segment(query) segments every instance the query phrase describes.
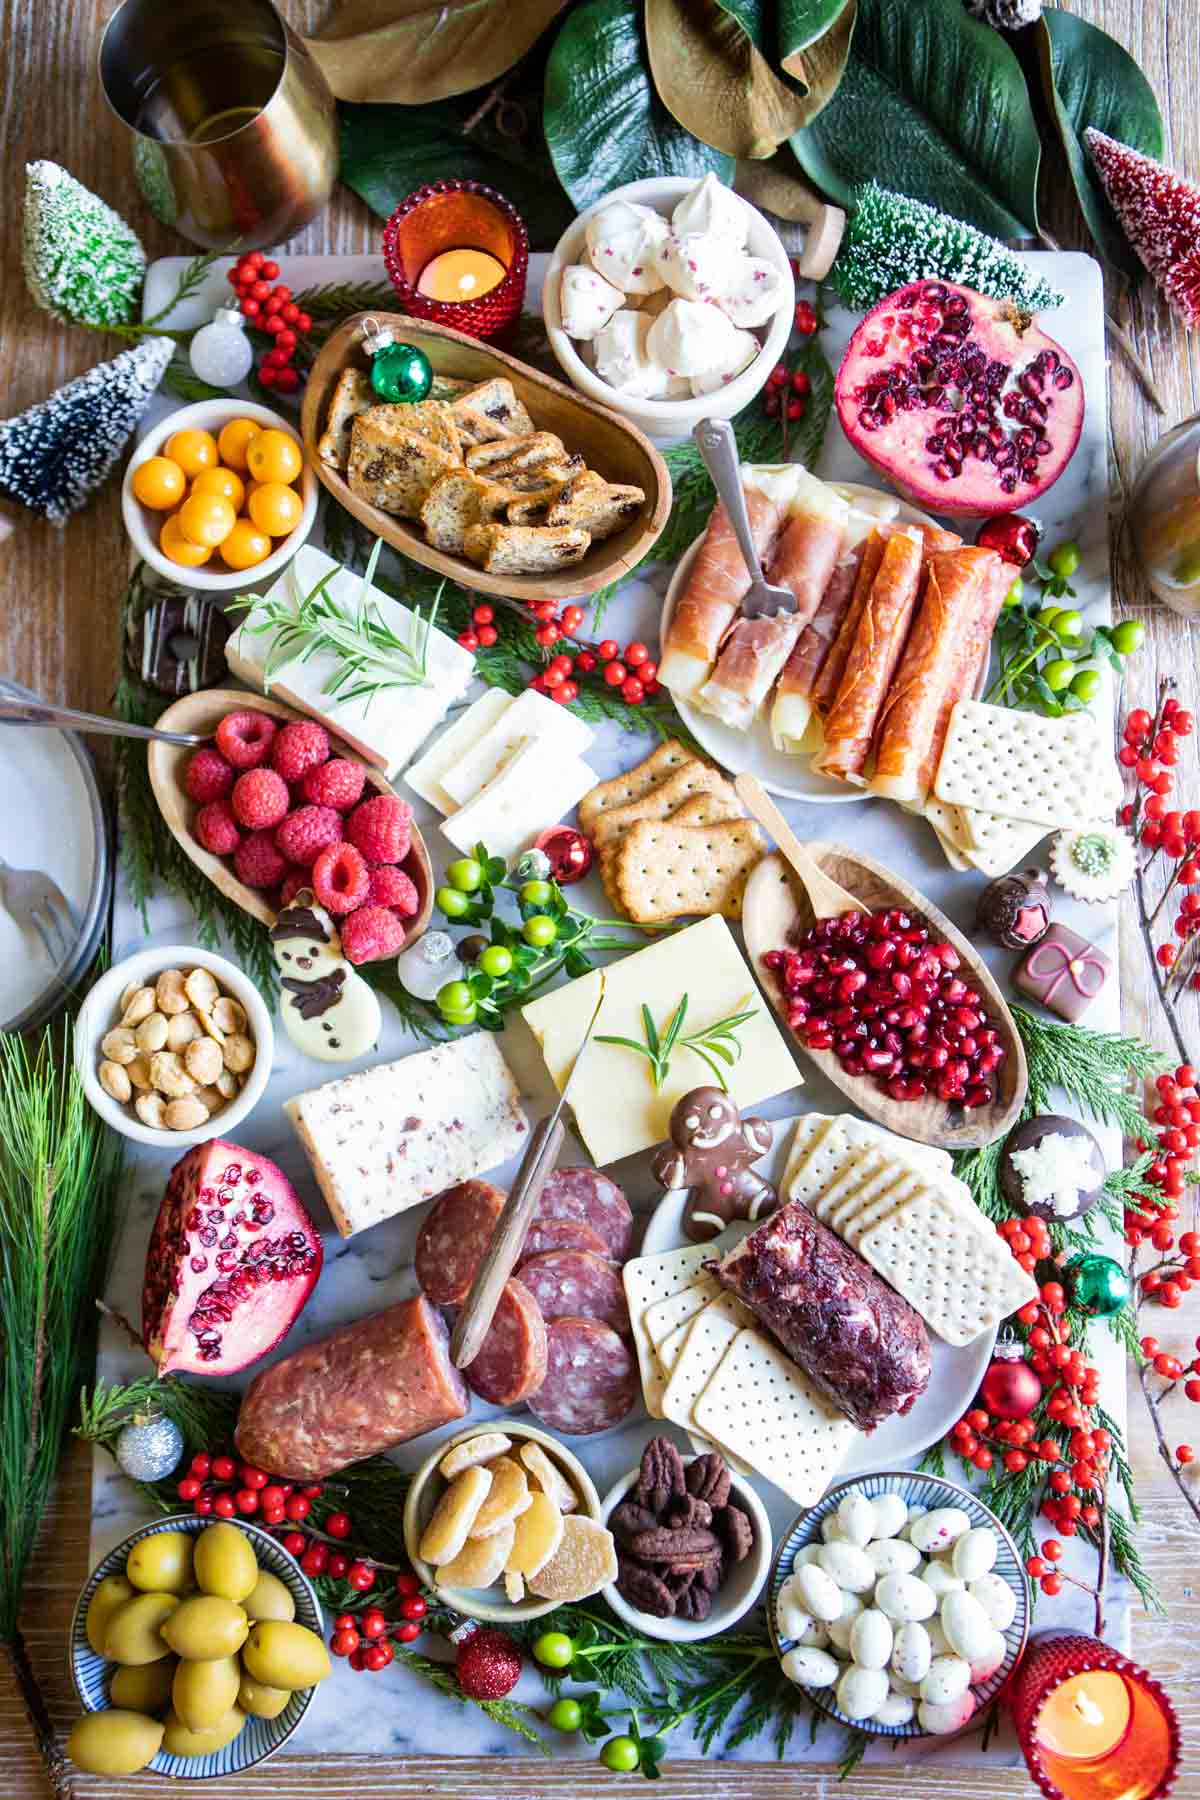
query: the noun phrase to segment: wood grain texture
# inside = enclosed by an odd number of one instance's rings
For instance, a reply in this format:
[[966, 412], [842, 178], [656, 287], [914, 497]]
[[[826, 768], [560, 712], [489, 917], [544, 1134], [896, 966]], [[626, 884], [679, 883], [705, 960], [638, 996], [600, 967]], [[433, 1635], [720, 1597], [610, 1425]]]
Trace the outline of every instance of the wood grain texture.
[[[102, 101], [94, 75], [95, 45], [115, 0], [0, 0], [0, 110], [7, 203], [0, 210], [0, 389], [6, 414], [18, 412], [121, 347], [115, 341], [60, 327], [30, 305], [21, 275], [19, 186], [24, 162], [43, 155], [59, 160], [137, 224], [152, 255], [178, 253], [183, 246], [151, 220], [136, 191], [126, 149]], [[115, 485], [64, 531], [25, 521], [3, 547], [2, 669], [47, 697], [95, 711], [106, 710], [116, 674], [118, 597], [124, 583], [125, 550]], [[1175, 1788], [1177, 1800], [1200, 1800], [1200, 1670], [1193, 1650], [1200, 1637], [1197, 1529], [1162, 1465], [1137, 1390], [1131, 1393], [1131, 1446], [1145, 1512], [1138, 1538], [1149, 1571], [1169, 1604], [1168, 1618], [1137, 1617], [1133, 1651], [1165, 1681], [1179, 1710], [1191, 1767]], [[429, 1794], [519, 1800], [531, 1794], [569, 1800], [591, 1780], [587, 1765], [526, 1761], [411, 1761], [300, 1756], [277, 1760], [257, 1774], [196, 1790], [198, 1800], [425, 1800]], [[902, 1791], [926, 1800], [1025, 1800], [1034, 1790], [1013, 1771], [912, 1768], [893, 1761], [861, 1771], [843, 1788], [833, 1773], [805, 1766], [670, 1764], [659, 1790], [666, 1800], [829, 1800], [848, 1792], [860, 1800], [891, 1800]], [[1189, 338], [1145, 283], [1127, 292], [1113, 280], [1109, 304], [1153, 370], [1168, 413], [1159, 418], [1119, 359], [1111, 372], [1112, 469], [1118, 497], [1163, 429], [1200, 408], [1200, 337]], [[24, 1624], [30, 1654], [57, 1724], [65, 1725], [74, 1711], [64, 1649], [72, 1606], [87, 1572], [90, 1455], [73, 1444], [46, 1516], [26, 1596]], [[1200, 175], [1200, 44], [1193, 7], [1161, 0], [1073, 0], [1072, 10], [1108, 30], [1140, 62], [1160, 99], [1167, 125], [1167, 159], [1193, 177]], [[1147, 648], [1130, 667], [1126, 701], [1151, 704], [1160, 673], [1175, 674], [1184, 704], [1200, 707], [1200, 677], [1193, 639], [1179, 619], [1146, 603], [1120, 547], [1113, 547], [1113, 573], [1118, 614], [1146, 622]], [[50, 1792], [7, 1671], [0, 1672], [0, 1791], [16, 1800], [43, 1800]], [[360, 252], [379, 247], [379, 225], [353, 196], [341, 189], [332, 208], [289, 247], [296, 252]], [[1128, 1025], [1169, 1049], [1131, 907], [1123, 921], [1121, 973]], [[178, 1800], [179, 1787], [163, 1780], [76, 1778], [72, 1786], [83, 1800]], [[1054, 165], [1043, 186], [1049, 227], [1065, 246], [1086, 246], [1080, 223]], [[1156, 1310], [1152, 1325], [1167, 1348], [1186, 1355], [1197, 1324], [1195, 1307], [1173, 1315]], [[328, 13], [327, 0], [283, 0], [291, 23], [309, 31]], [[1200, 770], [1189, 756], [1180, 767], [1180, 805], [1200, 806]], [[639, 1779], [604, 1775], [603, 1792], [617, 1799], [647, 1792]], [[1184, 1023], [1189, 1043], [1200, 1048], [1200, 1013], [1193, 997]], [[1179, 1402], [1171, 1441], [1196, 1433]], [[382, 1703], [405, 1705], [385, 1677]]]

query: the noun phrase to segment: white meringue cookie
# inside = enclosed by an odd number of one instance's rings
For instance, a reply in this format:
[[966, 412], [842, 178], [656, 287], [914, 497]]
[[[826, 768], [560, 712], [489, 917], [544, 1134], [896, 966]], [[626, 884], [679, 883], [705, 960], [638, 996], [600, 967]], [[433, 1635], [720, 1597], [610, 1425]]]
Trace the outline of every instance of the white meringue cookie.
[[677, 298], [650, 325], [646, 340], [647, 353], [660, 368], [672, 375], [703, 376], [727, 366], [739, 334], [727, 317], [714, 305]]
[[721, 295], [717, 295], [719, 305], [736, 326], [746, 328], [765, 324], [776, 314], [786, 298], [787, 282], [782, 272], [771, 262], [755, 257], [738, 258]]
[[588, 222], [586, 232], [589, 260], [593, 268], [624, 293], [651, 293], [664, 284], [657, 267], [657, 255], [668, 234], [668, 222], [649, 207], [624, 201], [614, 201], [600, 209]]
[[758, 339], [749, 331], [735, 330], [735, 346], [725, 364], [702, 375], [691, 378], [690, 385], [691, 394], [697, 397], [717, 391], [748, 367], [759, 353], [762, 347]]
[[672, 215], [673, 228], [680, 234], [701, 233], [716, 233], [741, 250], [746, 245], [750, 215], [744, 203], [710, 171], [695, 187], [679, 201]]
[[624, 307], [598, 332], [593, 340], [596, 372], [600, 378], [619, 391], [634, 397], [654, 399], [667, 397], [669, 383], [669, 372], [649, 358], [646, 341], [652, 324], [647, 316]]
[[560, 308], [563, 330], [573, 339], [590, 341], [623, 305], [624, 299], [622, 292], [594, 270], [583, 265], [574, 265], [563, 269], [560, 287]]
[[671, 290], [682, 297], [694, 301], [721, 300], [727, 291], [731, 279], [744, 259], [736, 255], [728, 241], [713, 233], [680, 234], [672, 230], [658, 253], [657, 264], [662, 279]]

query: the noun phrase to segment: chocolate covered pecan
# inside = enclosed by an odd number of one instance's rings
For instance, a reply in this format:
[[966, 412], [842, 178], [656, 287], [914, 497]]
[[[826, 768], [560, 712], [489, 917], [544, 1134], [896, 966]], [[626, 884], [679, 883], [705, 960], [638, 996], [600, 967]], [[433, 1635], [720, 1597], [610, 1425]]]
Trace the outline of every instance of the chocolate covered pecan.
[[689, 1466], [686, 1475], [686, 1488], [691, 1495], [706, 1502], [714, 1511], [728, 1503], [731, 1482], [730, 1473], [723, 1457], [716, 1453], [708, 1453], [697, 1457]]
[[674, 1567], [679, 1567], [682, 1559], [698, 1559], [693, 1566], [699, 1567], [703, 1563], [721, 1555], [721, 1545], [712, 1531], [700, 1528], [673, 1529], [658, 1527], [634, 1535], [629, 1548], [639, 1560], [650, 1563], [668, 1562]]
[[617, 1589], [632, 1606], [655, 1617], [671, 1617], [676, 1609], [676, 1596], [660, 1576], [633, 1558], [618, 1553]]
[[696, 1574], [689, 1579], [688, 1583], [677, 1596], [675, 1602], [675, 1611], [677, 1616], [691, 1621], [702, 1621], [708, 1617], [712, 1609], [713, 1595], [701, 1582], [701, 1574]]
[[655, 1437], [648, 1442], [643, 1450], [635, 1493], [638, 1503], [646, 1507], [657, 1517], [663, 1515], [672, 1500], [683, 1495], [685, 1491], [684, 1467], [679, 1452], [674, 1443], [663, 1437]]
[[665, 1522], [671, 1529], [690, 1528], [708, 1528], [712, 1522], [712, 1510], [707, 1502], [688, 1494], [672, 1505], [667, 1512]]
[[724, 1559], [707, 1563], [696, 1575], [696, 1583], [710, 1594], [714, 1594], [718, 1591], [724, 1580], [726, 1571]]
[[714, 1524], [733, 1562], [740, 1562], [750, 1553], [754, 1543], [754, 1528], [748, 1515], [736, 1505], [727, 1505], [715, 1514]]
[[635, 1536], [640, 1533], [654, 1529], [658, 1523], [657, 1516], [646, 1507], [631, 1499], [627, 1499], [615, 1508], [607, 1522], [619, 1546], [629, 1549]]

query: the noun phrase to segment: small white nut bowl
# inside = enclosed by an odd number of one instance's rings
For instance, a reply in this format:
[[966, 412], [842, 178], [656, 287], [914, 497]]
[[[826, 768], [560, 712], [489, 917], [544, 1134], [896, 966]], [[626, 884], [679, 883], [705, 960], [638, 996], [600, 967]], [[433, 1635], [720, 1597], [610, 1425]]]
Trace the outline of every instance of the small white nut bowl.
[[598, 377], [563, 329], [560, 307], [560, 280], [563, 269], [581, 261], [585, 253], [587, 223], [600, 209], [618, 199], [649, 206], [668, 219], [681, 198], [696, 186], [694, 178], [665, 176], [622, 185], [580, 214], [559, 240], [546, 271], [542, 293], [543, 316], [553, 353], [568, 379], [586, 396], [622, 414], [651, 438], [673, 438], [687, 434], [695, 423], [704, 418], [731, 418], [741, 411], [765, 385], [769, 373], [780, 359], [792, 330], [795, 304], [794, 280], [786, 248], [766, 217], [747, 202], [741, 201], [749, 217], [747, 253], [773, 263], [785, 278], [785, 301], [766, 327], [756, 328], [754, 335], [762, 337], [762, 350], [742, 372], [713, 393], [680, 400], [651, 400], [626, 395]]
[[[756, 1541], [746, 1558], [730, 1567], [725, 1581], [713, 1597], [712, 1609], [705, 1620], [655, 1617], [632, 1606], [612, 1583], [603, 1590], [605, 1601], [618, 1616], [642, 1635], [676, 1643], [698, 1642], [732, 1628], [754, 1605], [768, 1576], [772, 1554], [772, 1526], [762, 1502], [747, 1480], [731, 1470], [730, 1500], [751, 1518]], [[609, 1490], [601, 1504], [601, 1516], [605, 1523], [638, 1482], [639, 1468], [635, 1467]], [[685, 1468], [696, 1458], [683, 1457]]]
[[[274, 1035], [270, 1014], [258, 990], [243, 972], [227, 959], [196, 946], [176, 944], [149, 948], [129, 956], [102, 975], [87, 994], [77, 1016], [73, 1044], [74, 1065], [90, 1105], [111, 1128], [131, 1140], [155, 1148], [184, 1149], [217, 1137], [226, 1137], [254, 1109], [263, 1094], [272, 1067]], [[221, 988], [240, 1003], [247, 1013], [248, 1033], [255, 1043], [255, 1062], [238, 1094], [218, 1112], [193, 1130], [153, 1129], [140, 1121], [130, 1103], [120, 1103], [105, 1091], [98, 1078], [102, 1039], [119, 1021], [119, 998], [125, 988], [136, 980], [150, 986], [165, 969], [199, 967], [209, 970]]]
[[[321, 489], [317, 476], [304, 452], [299, 432], [285, 417], [262, 405], [236, 399], [202, 401], [173, 412], [147, 433], [128, 462], [122, 486], [122, 512], [125, 529], [139, 557], [170, 582], [193, 591], [222, 592], [244, 591], [278, 575], [310, 535], [315, 522]], [[295, 440], [304, 460], [298, 484], [303, 507], [299, 523], [261, 563], [242, 571], [225, 569], [216, 551], [210, 564], [186, 568], [169, 560], [159, 548], [158, 537], [165, 514], [143, 506], [133, 494], [132, 482], [135, 469], [152, 456], [163, 454], [167, 439], [180, 430], [199, 429], [217, 436], [226, 423], [239, 418], [251, 419], [262, 427], [282, 430]]]

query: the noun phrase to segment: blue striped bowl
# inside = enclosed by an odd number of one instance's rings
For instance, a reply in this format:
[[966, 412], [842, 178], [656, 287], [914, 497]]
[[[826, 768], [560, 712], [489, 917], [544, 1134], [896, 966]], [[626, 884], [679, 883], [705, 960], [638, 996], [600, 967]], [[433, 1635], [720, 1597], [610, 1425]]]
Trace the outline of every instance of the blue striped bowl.
[[[109, 1707], [108, 1678], [113, 1665], [93, 1652], [85, 1634], [86, 1614], [93, 1594], [101, 1579], [123, 1573], [130, 1550], [140, 1541], [162, 1530], [182, 1531], [196, 1538], [214, 1520], [189, 1513], [163, 1517], [138, 1529], [123, 1540], [96, 1567], [80, 1594], [73, 1616], [70, 1641], [70, 1669], [75, 1688], [85, 1712], [101, 1711]], [[292, 1736], [311, 1702], [314, 1688], [295, 1690], [283, 1712], [273, 1719], [248, 1716], [240, 1735], [222, 1749], [202, 1757], [181, 1757], [160, 1751], [148, 1766], [149, 1772], [184, 1779], [212, 1779], [243, 1772], [273, 1755]], [[294, 1600], [296, 1621], [323, 1636], [321, 1611], [315, 1592], [292, 1556], [262, 1528], [240, 1519], [233, 1522], [249, 1537], [260, 1568], [276, 1576], [286, 1585]]]
[[[978, 1701], [976, 1712], [963, 1729], [970, 1729], [1005, 1686], [1024, 1653], [1030, 1625], [1030, 1598], [1026, 1574], [1014, 1540], [993, 1513], [971, 1491], [944, 1479], [907, 1470], [890, 1470], [849, 1478], [828, 1489], [819, 1502], [796, 1517], [780, 1545], [772, 1574], [767, 1605], [769, 1632], [779, 1657], [795, 1646], [795, 1640], [781, 1636], [778, 1627], [778, 1601], [781, 1588], [793, 1570], [797, 1553], [806, 1545], [820, 1541], [822, 1520], [836, 1511], [842, 1496], [853, 1489], [872, 1499], [886, 1492], [898, 1492], [910, 1506], [919, 1505], [929, 1510], [952, 1505], [968, 1514], [972, 1527], [990, 1527], [997, 1535], [999, 1549], [993, 1570], [1009, 1583], [1017, 1599], [1017, 1612], [1004, 1636], [1008, 1652], [1004, 1662], [992, 1676], [972, 1689]], [[840, 1711], [833, 1698], [834, 1689], [801, 1688], [814, 1705], [843, 1726], [884, 1738], [899, 1739], [927, 1737], [916, 1718], [905, 1726], [883, 1726], [870, 1721], [852, 1720]]]

